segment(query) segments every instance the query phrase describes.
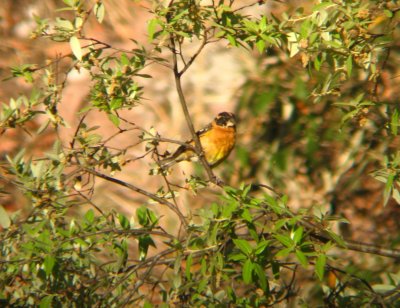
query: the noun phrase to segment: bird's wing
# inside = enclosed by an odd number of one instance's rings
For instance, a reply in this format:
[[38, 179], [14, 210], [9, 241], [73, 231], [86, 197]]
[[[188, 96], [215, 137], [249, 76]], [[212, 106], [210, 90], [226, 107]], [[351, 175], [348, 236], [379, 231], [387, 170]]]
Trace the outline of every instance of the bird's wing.
[[[212, 128], [212, 123], [209, 123], [208, 125], [201, 129], [196, 132], [197, 136], [200, 137], [205, 133], [211, 130]], [[189, 143], [193, 141], [194, 140], [190, 140]]]
[[[164, 167], [169, 167], [180, 161], [185, 160], [189, 160], [191, 156], [192, 157], [193, 157], [194, 151], [187, 146], [183, 145], [180, 145], [174, 153], [161, 161], [161, 165]], [[196, 132], [196, 133], [199, 138], [207, 132], [211, 130], [212, 128], [212, 123], [209, 124]], [[185, 143], [189, 145], [194, 146], [194, 142], [193, 139], [191, 139], [185, 142]]]

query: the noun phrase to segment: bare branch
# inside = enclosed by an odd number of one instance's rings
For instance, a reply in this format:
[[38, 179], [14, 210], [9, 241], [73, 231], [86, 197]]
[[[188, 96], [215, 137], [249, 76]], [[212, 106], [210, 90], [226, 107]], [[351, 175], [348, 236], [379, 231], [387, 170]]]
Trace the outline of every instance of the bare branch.
[[171, 35], [170, 41], [171, 41], [173, 60], [173, 69], [175, 80], [176, 87], [183, 112], [184, 112], [185, 118], [195, 144], [196, 153], [199, 157], [199, 158], [207, 173], [209, 180], [215, 184], [219, 184], [209, 165], [204, 156], [200, 141], [197, 135], [192, 122], [191, 117], [189, 113], [186, 100], [184, 96], [182, 87], [181, 82], [181, 73], [179, 72], [175, 44], [175, 39]]
[[148, 197], [153, 200], [158, 202], [166, 206], [174, 212], [176, 213], [180, 220], [182, 224], [186, 227], [188, 225], [184, 216], [176, 206], [172, 203], [154, 194], [144, 190], [131, 184], [109, 176], [92, 169], [83, 167], [82, 169], [87, 172], [97, 177], [99, 177], [127, 188]]
[[182, 70], [178, 73], [181, 75], [183, 75], [190, 66], [191, 66], [195, 59], [196, 59], [203, 49], [208, 42], [207, 41], [207, 35], [206, 31], [204, 31], [204, 35], [203, 40], [199, 48], [196, 52], [184, 66]]

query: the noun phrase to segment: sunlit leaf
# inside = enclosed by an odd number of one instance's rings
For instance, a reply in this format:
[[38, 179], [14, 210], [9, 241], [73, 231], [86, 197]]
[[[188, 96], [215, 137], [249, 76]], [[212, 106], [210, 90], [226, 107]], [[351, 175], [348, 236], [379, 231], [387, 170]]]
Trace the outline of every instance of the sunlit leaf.
[[147, 29], [148, 33], [148, 38], [150, 42], [153, 41], [155, 32], [156, 32], [156, 28], [159, 23], [159, 20], [157, 19], [151, 19], [148, 23]]
[[70, 39], [70, 46], [72, 51], [74, 55], [78, 60], [82, 60], [82, 51], [79, 40], [76, 36], [72, 36]]
[[395, 178], [395, 174], [394, 173], [390, 173], [387, 178], [385, 187], [383, 195], [384, 199], [384, 201], [383, 203], [385, 207], [387, 203], [388, 202], [392, 192], [394, 179]]
[[11, 224], [11, 220], [8, 214], [2, 205], [0, 205], [0, 225], [1, 227], [6, 229], [7, 227], [8, 229]]
[[105, 15], [105, 8], [103, 3], [99, 2], [97, 2], [94, 7], [94, 11], [96, 18], [100, 24], [103, 20]]

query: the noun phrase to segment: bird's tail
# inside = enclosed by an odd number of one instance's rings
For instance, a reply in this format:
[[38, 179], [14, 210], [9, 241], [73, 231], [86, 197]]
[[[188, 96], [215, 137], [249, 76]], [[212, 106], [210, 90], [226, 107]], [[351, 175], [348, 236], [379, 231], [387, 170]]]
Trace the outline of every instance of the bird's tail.
[[168, 157], [159, 161], [160, 167], [165, 170], [166, 169], [171, 167], [177, 163], [176, 158], [175, 156], [170, 156], [172, 157]]
[[185, 154], [187, 149], [187, 147], [181, 145], [172, 155], [163, 159], [159, 162], [162, 169], [164, 170], [171, 167], [177, 163], [181, 162], [182, 160], [186, 160], [187, 158]]

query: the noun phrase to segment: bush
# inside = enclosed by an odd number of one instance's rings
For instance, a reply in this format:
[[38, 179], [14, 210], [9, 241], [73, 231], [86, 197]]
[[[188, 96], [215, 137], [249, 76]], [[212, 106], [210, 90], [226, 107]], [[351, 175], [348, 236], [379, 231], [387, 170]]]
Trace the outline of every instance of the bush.
[[[393, 145], [398, 135], [399, 116], [397, 97], [386, 94], [398, 81], [388, 81], [387, 75], [398, 73], [398, 1], [322, 1], [314, 6], [305, 1], [286, 13], [272, 14], [272, 4], [261, 0], [245, 4], [240, 1], [171, 1], [167, 4], [152, 0], [147, 30], [149, 44], [132, 41], [134, 48], [124, 49], [84, 34], [89, 26], [106, 21], [112, 2], [66, 0], [54, 22], [37, 17], [33, 38], [69, 44], [71, 52], [40, 65], [25, 64], [11, 69], [12, 78], [21, 78], [32, 86], [31, 94], [14, 98], [1, 106], [0, 123], [4, 136], [16, 129], [39, 138], [49, 133], [55, 137], [50, 151], [36, 155], [26, 146], [17, 153], [9, 153], [2, 161], [2, 192], [23, 201], [22, 211], [10, 214], [1, 207], [0, 299], [5, 306], [38, 306], [42, 307], [73, 306], [231, 306], [266, 307], [286, 302], [294, 305], [315, 306], [398, 305], [399, 282], [398, 267], [392, 259], [400, 258], [400, 251], [394, 248], [398, 241], [397, 232], [384, 240], [392, 246], [385, 248], [353, 241], [343, 231], [344, 238], [333, 228], [354, 222], [340, 217], [340, 206], [361, 196], [362, 203], [369, 203], [372, 193], [377, 194], [384, 205], [394, 208], [399, 200], [398, 177], [400, 173], [398, 151]], [[188, 102], [182, 82], [207, 46], [221, 44], [234, 50], [243, 50], [256, 59], [257, 67], [242, 86], [236, 110], [243, 124], [236, 151], [236, 159], [228, 162], [218, 178], [202, 156], [192, 117], [194, 105]], [[167, 143], [182, 144], [159, 132], [156, 121], [143, 127], [123, 115], [126, 110], [146, 108], [146, 79], [152, 78], [148, 66], [164, 66], [169, 69], [177, 96], [200, 161], [195, 175], [185, 176], [185, 185], [177, 184], [178, 176], [158, 167]], [[59, 110], [63, 102], [63, 93], [73, 70], [87, 72], [91, 79], [89, 96], [75, 117], [79, 120], [69, 141], [58, 133], [68, 125]], [[105, 204], [111, 187], [98, 185], [99, 180], [144, 197], [128, 203], [136, 208], [132, 217]], [[92, 115], [106, 114], [116, 131], [105, 137], [88, 118]], [[134, 182], [121, 180], [131, 162], [152, 161]], [[369, 183], [384, 183], [369, 195], [359, 193], [367, 177]], [[192, 192], [201, 209], [183, 210], [191, 200], [184, 191]], [[136, 132], [133, 145], [118, 143], [118, 137]], [[151, 174], [152, 184], [144, 188], [142, 178]], [[321, 191], [318, 202], [309, 192]], [[128, 155], [132, 150], [140, 154], [133, 158]], [[380, 229], [372, 233], [379, 240]], [[31, 124], [40, 119], [40, 128]], [[203, 197], [209, 192], [214, 194], [209, 198]]]

